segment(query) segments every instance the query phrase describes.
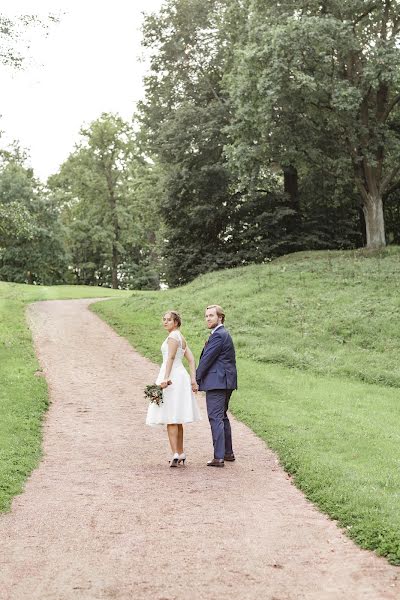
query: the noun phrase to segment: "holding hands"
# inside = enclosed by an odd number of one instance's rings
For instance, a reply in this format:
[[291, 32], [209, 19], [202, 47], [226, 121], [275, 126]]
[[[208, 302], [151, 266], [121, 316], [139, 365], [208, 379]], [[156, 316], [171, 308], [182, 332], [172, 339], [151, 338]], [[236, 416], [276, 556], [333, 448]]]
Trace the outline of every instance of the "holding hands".
[[[168, 386], [172, 384], [172, 382], [169, 378], [168, 380], [165, 380], [160, 383], [160, 387], [163, 389], [167, 388]], [[198, 385], [196, 381], [197, 380], [192, 380], [191, 383], [191, 387], [193, 392], [196, 393], [198, 392]]]

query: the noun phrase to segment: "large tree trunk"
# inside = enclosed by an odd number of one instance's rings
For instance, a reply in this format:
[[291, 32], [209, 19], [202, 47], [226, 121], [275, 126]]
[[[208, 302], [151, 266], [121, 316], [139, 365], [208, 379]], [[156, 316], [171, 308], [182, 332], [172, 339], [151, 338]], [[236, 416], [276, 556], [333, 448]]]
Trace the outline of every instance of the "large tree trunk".
[[373, 166], [364, 159], [362, 164], [359, 162], [354, 164], [355, 168], [356, 182], [361, 193], [363, 203], [362, 206], [365, 222], [366, 236], [366, 247], [369, 249], [378, 249], [386, 246], [384, 216], [382, 194], [391, 178], [386, 177], [382, 182], [382, 155], [378, 164]]
[[366, 231], [366, 241], [367, 239], [366, 247], [372, 249], [381, 248], [386, 246], [383, 204], [381, 195], [372, 196], [370, 193], [366, 198], [364, 195], [363, 211], [365, 219]]

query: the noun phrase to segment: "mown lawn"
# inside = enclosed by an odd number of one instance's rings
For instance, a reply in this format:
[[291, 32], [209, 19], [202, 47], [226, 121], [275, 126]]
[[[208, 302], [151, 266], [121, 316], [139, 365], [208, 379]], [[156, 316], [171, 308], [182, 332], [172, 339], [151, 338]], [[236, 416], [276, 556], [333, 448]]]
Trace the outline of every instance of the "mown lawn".
[[93, 310], [104, 318], [142, 353], [158, 362], [160, 345], [165, 335], [159, 323], [162, 312], [173, 307], [182, 313], [183, 331], [197, 357], [207, 335], [203, 322], [203, 309], [209, 303], [221, 303], [227, 312], [227, 326], [233, 335], [237, 347], [240, 389], [233, 397], [231, 408], [235, 415], [247, 424], [278, 453], [282, 463], [308, 497], [333, 518], [362, 546], [385, 556], [394, 564], [400, 563], [400, 249], [394, 246], [381, 253], [349, 252], [308, 252], [295, 254], [270, 263], [208, 274], [183, 287], [159, 292], [136, 292], [131, 296], [94, 305]]
[[41, 452], [41, 421], [48, 404], [47, 386], [44, 378], [34, 374], [40, 369], [33, 350], [31, 334], [25, 319], [25, 305], [36, 300], [99, 297], [128, 294], [100, 288], [68, 286], [43, 287], [4, 283], [0, 282], [0, 511], [8, 510], [13, 496], [21, 492], [25, 479], [38, 463]]

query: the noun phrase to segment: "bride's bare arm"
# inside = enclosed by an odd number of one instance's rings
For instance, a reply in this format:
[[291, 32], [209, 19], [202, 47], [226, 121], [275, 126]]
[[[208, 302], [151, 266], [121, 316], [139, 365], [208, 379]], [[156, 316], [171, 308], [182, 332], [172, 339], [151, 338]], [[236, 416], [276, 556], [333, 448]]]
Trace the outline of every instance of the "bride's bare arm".
[[185, 352], [185, 356], [189, 364], [190, 374], [192, 387], [193, 391], [198, 391], [198, 388], [196, 380], [196, 368], [195, 359], [193, 354], [188, 345], [186, 345]]
[[172, 338], [168, 338], [168, 357], [167, 357], [165, 373], [164, 378], [160, 385], [162, 388], [167, 387], [169, 378], [171, 373], [173, 364], [176, 354], [178, 347], [178, 342]]

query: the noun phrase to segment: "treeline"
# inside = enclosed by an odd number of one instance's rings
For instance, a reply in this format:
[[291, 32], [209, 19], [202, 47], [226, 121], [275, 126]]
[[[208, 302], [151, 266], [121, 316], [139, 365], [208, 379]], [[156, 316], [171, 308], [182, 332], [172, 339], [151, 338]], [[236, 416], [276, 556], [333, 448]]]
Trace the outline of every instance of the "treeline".
[[3, 154], [0, 169], [0, 278], [41, 283], [64, 282], [134, 288], [157, 288], [161, 280], [172, 286], [182, 284], [207, 271], [264, 261], [295, 250], [360, 247], [379, 248], [388, 243], [400, 243], [400, 2], [392, 1], [373, 2], [362, 0], [348, 2], [244, 0], [166, 0], [159, 13], [146, 16], [143, 29], [143, 45], [151, 64], [145, 82], [145, 97], [138, 107], [133, 124], [125, 122], [115, 115], [104, 114], [81, 132], [80, 143], [45, 187], [35, 180], [18, 149]]
[[8, 281], [47, 284], [69, 283], [138, 289], [158, 289], [160, 281], [158, 254], [158, 240], [161, 230], [158, 216], [157, 189], [158, 182], [153, 166], [147, 162], [137, 148], [136, 137], [131, 126], [116, 115], [104, 114], [87, 128], [82, 128], [80, 142], [55, 175], [51, 176], [45, 186], [35, 179], [32, 170], [26, 166], [27, 158], [17, 146], [0, 154], [0, 279]]
[[140, 107], [141, 131], [144, 147], [157, 163], [164, 177], [160, 208], [165, 228], [163, 255], [166, 277], [171, 284], [180, 284], [209, 269], [260, 261], [295, 250], [324, 248], [381, 247], [387, 242], [400, 242], [399, 178], [400, 168], [400, 121], [399, 112], [400, 90], [400, 2], [355, 0], [351, 2], [244, 0], [168, 0], [158, 15], [148, 16], [144, 29], [144, 44], [151, 56], [151, 69], [146, 81], [146, 98]]

